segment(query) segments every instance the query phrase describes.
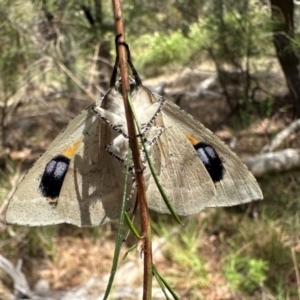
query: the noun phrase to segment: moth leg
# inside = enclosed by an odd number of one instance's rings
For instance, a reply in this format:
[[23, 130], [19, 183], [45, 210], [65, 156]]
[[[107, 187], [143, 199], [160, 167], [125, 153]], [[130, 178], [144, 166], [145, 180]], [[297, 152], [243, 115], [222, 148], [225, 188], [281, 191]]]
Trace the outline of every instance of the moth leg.
[[[158, 101], [159, 105], [157, 109], [154, 113], [150, 120], [146, 123], [142, 124], [142, 134], [145, 134], [152, 126], [158, 115], [161, 111], [166, 101], [166, 98], [162, 97], [160, 97], [162, 98]], [[145, 112], [146, 115], [147, 111], [147, 109]]]
[[122, 118], [118, 115], [109, 111], [105, 110], [98, 106], [94, 105], [92, 108], [95, 114], [104, 122], [114, 130], [126, 138], [131, 139], [145, 135], [153, 125], [158, 115], [161, 111], [165, 103], [166, 98], [161, 97], [160, 100], [154, 103], [147, 108], [142, 114], [146, 116], [148, 115], [152, 116], [147, 120], [145, 116], [143, 121], [141, 119], [142, 126], [141, 130], [141, 134], [138, 134], [134, 136], [129, 136], [127, 130], [126, 119]]
[[[120, 156], [110, 149], [112, 145], [112, 142], [105, 147], [105, 150], [125, 168], [126, 168], [126, 166], [127, 154], [124, 158]], [[127, 200], [130, 200], [133, 196], [135, 192], [136, 187], [136, 183], [135, 179], [134, 168], [132, 164], [128, 169], [132, 182], [132, 187], [130, 192], [127, 198]]]
[[119, 161], [122, 165], [125, 165], [125, 161], [128, 155], [129, 143], [128, 139], [123, 137], [122, 135], [119, 135], [113, 139], [109, 144], [105, 146], [105, 150], [113, 157]]
[[[103, 121], [115, 131], [119, 133], [124, 137], [128, 139], [132, 138], [122, 129], [126, 124], [120, 117], [115, 114], [112, 113], [104, 110], [100, 107], [98, 107], [94, 105], [92, 108], [95, 114]], [[110, 121], [112, 120], [116, 120], [114, 122]]]
[[[122, 157], [115, 152], [111, 150], [112, 144], [112, 142], [105, 147], [105, 149], [111, 156], [122, 164], [122, 166], [126, 167], [126, 163], [127, 155], [124, 157]], [[132, 173], [132, 178], [135, 178], [133, 170], [134, 170], [134, 168], [133, 163], [130, 168], [129, 166], [129, 171], [131, 175]], [[144, 166], [141, 170], [137, 170], [143, 173], [146, 167]], [[142, 155], [142, 160], [143, 162], [144, 155]]]
[[[160, 111], [163, 105], [164, 104], [160, 104], [160, 105], [154, 116], [152, 117], [148, 123], [143, 125], [141, 134], [137, 134], [137, 135], [133, 137], [128, 135], [127, 132], [124, 131], [123, 127], [124, 127], [126, 123], [118, 116], [114, 114], [107, 111], [104, 111], [102, 108], [94, 106], [93, 110], [97, 116], [115, 131], [122, 135], [124, 138], [128, 139], [132, 139], [138, 137], [144, 136], [145, 133], [149, 130], [157, 115]], [[116, 120], [112, 123], [111, 121], [112, 119]], [[108, 116], [109, 118], [106, 117]]]
[[164, 132], [165, 128], [161, 126], [156, 126], [151, 128], [152, 130], [153, 136], [151, 138], [149, 133], [148, 136], [149, 137], [143, 136], [142, 139], [143, 137], [143, 142], [150, 148], [152, 147], [162, 134]]
[[108, 144], [105, 148], [105, 149], [112, 157], [118, 161], [123, 165], [125, 165], [125, 159], [127, 158], [123, 158], [121, 157], [110, 149], [112, 145], [112, 143]]
[[[160, 126], [154, 126], [156, 127], [152, 127], [150, 133], [149, 131], [147, 138], [146, 136], [140, 137], [143, 140], [139, 142], [142, 143], [142, 141], [145, 145], [146, 149], [143, 148], [145, 147], [140, 146], [141, 152], [141, 159], [144, 166], [143, 170], [140, 171], [144, 172], [146, 168], [147, 159], [146, 158], [146, 151], [151, 152], [151, 147], [155, 144], [158, 139], [162, 134], [163, 133], [165, 128]], [[150, 138], [150, 134], [152, 134], [151, 136]]]

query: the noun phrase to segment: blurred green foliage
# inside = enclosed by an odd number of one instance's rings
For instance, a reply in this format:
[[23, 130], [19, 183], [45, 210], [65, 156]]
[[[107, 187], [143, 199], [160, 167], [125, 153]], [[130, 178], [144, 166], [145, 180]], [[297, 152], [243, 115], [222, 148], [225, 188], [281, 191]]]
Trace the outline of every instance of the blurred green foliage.
[[[266, 39], [268, 32], [268, 7], [255, 0], [236, 2], [215, 0], [208, 3], [204, 1], [136, 1], [132, 0], [124, 2], [124, 15], [126, 22], [127, 39], [131, 46], [135, 61], [141, 73], [145, 72], [153, 76], [147, 70], [170, 65], [177, 66], [192, 64], [199, 64], [209, 57], [207, 49], [212, 50], [215, 58], [219, 63], [242, 67], [246, 57], [259, 57], [272, 54], [273, 50], [271, 39]], [[62, 1], [10, 1], [0, 0], [1, 13], [0, 26], [1, 55], [0, 59], [1, 85], [1, 90], [11, 95], [15, 92], [26, 72], [30, 72], [33, 64], [41, 64], [40, 60], [47, 56], [58, 59], [74, 72], [78, 78], [84, 82], [96, 43], [109, 45], [105, 52], [106, 58], [110, 59], [109, 50], [114, 51], [114, 28], [110, 3], [103, 1], [85, 1], [75, 0], [66, 2]], [[97, 10], [95, 3], [101, 4], [101, 10]], [[70, 82], [68, 78], [63, 84]]]
[[[0, 7], [0, 101], [4, 109], [0, 112], [5, 122], [14, 112], [19, 103], [30, 102], [34, 99], [72, 99], [86, 93], [95, 100], [102, 88], [107, 89], [114, 58], [114, 28], [111, 3], [104, 1], [84, 1], [80, 0], [64, 1], [14, 1], [0, 0]], [[254, 72], [267, 73], [273, 64], [267, 58], [262, 65], [258, 60], [274, 56], [274, 52], [271, 38], [268, 6], [257, 0], [231, 1], [214, 0], [210, 2], [202, 1], [142, 1], [130, 0], [123, 3], [126, 32], [126, 38], [131, 48], [133, 60], [139, 73], [148, 77], [169, 73], [184, 66], [192, 69], [204, 63], [213, 63], [217, 68], [224, 92], [228, 95], [228, 102], [233, 106], [242, 106], [241, 111], [252, 115], [254, 105], [262, 106], [264, 102], [251, 99], [252, 92], [259, 84], [249, 76]], [[227, 91], [226, 77], [227, 72], [241, 74], [239, 83], [231, 93]], [[266, 93], [264, 99], [270, 100], [270, 93]], [[243, 120], [251, 119], [243, 116]], [[224, 80], [221, 76], [225, 71]]]
[[260, 287], [267, 278], [268, 263], [262, 259], [256, 258], [252, 258], [231, 254], [227, 257], [223, 268], [225, 276], [228, 281], [233, 287], [233, 288], [242, 290], [247, 293], [253, 293], [254, 290]]

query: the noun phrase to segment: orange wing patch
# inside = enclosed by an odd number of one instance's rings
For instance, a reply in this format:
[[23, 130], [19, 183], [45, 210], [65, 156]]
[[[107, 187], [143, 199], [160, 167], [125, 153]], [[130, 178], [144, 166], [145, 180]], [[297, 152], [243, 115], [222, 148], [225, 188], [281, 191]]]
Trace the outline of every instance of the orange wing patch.
[[70, 159], [75, 155], [76, 151], [78, 148], [78, 147], [82, 141], [81, 139], [78, 140], [70, 146], [63, 150], [62, 155]]
[[196, 145], [201, 141], [199, 140], [195, 137], [189, 134], [185, 134], [185, 135], [190, 142], [191, 142], [194, 147]]

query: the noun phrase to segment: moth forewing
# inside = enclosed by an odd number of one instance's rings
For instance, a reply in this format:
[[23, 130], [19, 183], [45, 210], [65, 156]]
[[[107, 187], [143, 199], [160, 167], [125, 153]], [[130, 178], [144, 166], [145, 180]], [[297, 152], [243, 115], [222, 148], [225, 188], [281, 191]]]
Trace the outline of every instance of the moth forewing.
[[[90, 106], [74, 119], [60, 135], [54, 140], [46, 151], [24, 177], [10, 201], [6, 213], [6, 222], [14, 224], [36, 226], [48, 225], [62, 223], [68, 223], [80, 226], [95, 226], [119, 217], [123, 188], [123, 168], [119, 165], [115, 165], [114, 159], [105, 151], [104, 147], [99, 147], [99, 130], [108, 125], [100, 121], [93, 110], [93, 106]], [[46, 171], [46, 167], [56, 156], [67, 155], [70, 162], [58, 192], [58, 196], [53, 200], [44, 195], [40, 189], [41, 181]], [[114, 133], [106, 131], [107, 136]], [[101, 101], [93, 105], [98, 107]], [[55, 200], [55, 205], [49, 203]], [[72, 146], [78, 143], [77, 147]]]
[[216, 136], [208, 129], [198, 122], [191, 116], [182, 110], [176, 105], [169, 101], [168, 101], [164, 107], [162, 113], [165, 123], [170, 124], [176, 123], [178, 130], [194, 137], [200, 141], [204, 141], [212, 146], [221, 158], [224, 166], [224, 175], [221, 181], [214, 183], [217, 193], [217, 197], [206, 202], [206, 206], [229, 206], [249, 202], [249, 201], [263, 199], [263, 196], [260, 188], [256, 180], [252, 174], [247, 168], [245, 164], [238, 158], [236, 154], [231, 151], [227, 145]]

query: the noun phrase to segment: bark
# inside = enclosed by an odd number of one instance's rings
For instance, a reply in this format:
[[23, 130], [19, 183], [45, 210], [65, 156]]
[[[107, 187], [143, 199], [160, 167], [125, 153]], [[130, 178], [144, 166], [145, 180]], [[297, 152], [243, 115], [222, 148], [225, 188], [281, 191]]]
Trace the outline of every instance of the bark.
[[277, 54], [278, 59], [284, 74], [290, 93], [293, 99], [295, 112], [295, 115], [298, 119], [300, 116], [300, 77], [299, 72], [300, 62], [299, 58], [294, 50], [292, 46], [291, 40], [294, 35], [294, 20], [293, 16], [294, 12], [294, 5], [293, 0], [270, 0], [271, 5], [272, 19], [276, 22], [273, 28], [273, 40]]

